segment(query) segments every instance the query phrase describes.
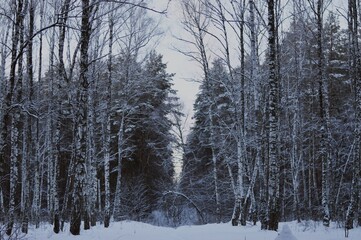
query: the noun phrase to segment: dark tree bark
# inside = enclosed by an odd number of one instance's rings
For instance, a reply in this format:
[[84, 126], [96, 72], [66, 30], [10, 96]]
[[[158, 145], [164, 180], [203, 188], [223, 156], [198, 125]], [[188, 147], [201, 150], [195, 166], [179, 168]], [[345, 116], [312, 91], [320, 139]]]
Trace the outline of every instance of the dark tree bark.
[[276, 28], [275, 4], [275, 0], [268, 0], [268, 28], [269, 68], [269, 105], [268, 109], [269, 113], [269, 135], [268, 139], [269, 147], [269, 167], [268, 190], [267, 215], [267, 229], [277, 231], [279, 219], [279, 208], [278, 203], [279, 199], [279, 168], [278, 164], [279, 158], [278, 148], [279, 142], [278, 144], [279, 101], [279, 81], [277, 61], [277, 55], [276, 42], [278, 34]]
[[[29, 169], [31, 166], [31, 160], [32, 156], [31, 152], [32, 136], [32, 117], [25, 113], [23, 120], [23, 136], [22, 167], [22, 192], [23, 196], [22, 211], [22, 232], [27, 234], [28, 230], [29, 217], [30, 209], [30, 188], [31, 170]], [[29, 3], [29, 18], [27, 46], [27, 50], [26, 54], [27, 64], [26, 68], [27, 72], [27, 75], [24, 88], [24, 102], [31, 104], [34, 96], [33, 87], [33, 80], [34, 76], [33, 71], [33, 42], [32, 37], [34, 33], [35, 23], [35, 6], [32, 0]]]
[[317, 31], [316, 35], [317, 43], [318, 71], [318, 75], [317, 73], [319, 87], [318, 89], [321, 124], [320, 129], [320, 138], [321, 136], [319, 154], [322, 166], [322, 204], [323, 224], [328, 227], [330, 223], [329, 196], [330, 185], [329, 178], [330, 155], [329, 140], [330, 142], [329, 121], [330, 117], [329, 110], [329, 102], [327, 81], [326, 77], [325, 68], [325, 61], [323, 41], [324, 30], [323, 29], [323, 19], [324, 3], [322, 0], [318, 0], [315, 12]]
[[91, 24], [90, 20], [91, 14], [90, 0], [82, 0], [81, 34], [80, 39], [80, 67], [79, 86], [77, 92], [77, 104], [75, 124], [75, 129], [76, 133], [75, 138], [75, 179], [73, 193], [73, 202], [70, 226], [70, 232], [74, 235], [80, 235], [80, 227], [82, 215], [87, 212], [83, 210], [86, 209], [84, 197], [86, 197], [86, 193], [84, 192], [85, 180], [85, 168], [87, 152], [87, 138], [88, 96], [88, 85], [89, 87], [88, 74], [89, 58], [88, 54], [91, 31]]
[[356, 216], [361, 214], [360, 213], [356, 214], [357, 212], [358, 204], [360, 196], [360, 183], [361, 155], [360, 151], [361, 147], [361, 56], [359, 47], [358, 20], [358, 8], [356, 0], [349, 0], [348, 5], [349, 13], [348, 24], [350, 47], [350, 69], [351, 77], [354, 81], [355, 101], [355, 126], [354, 153], [353, 158], [351, 164], [353, 166], [352, 175], [352, 181], [350, 195], [350, 201], [346, 212], [345, 227], [346, 231], [353, 228], [353, 224]]
[[20, 74], [22, 73], [22, 62], [19, 66], [20, 61], [22, 61], [22, 53], [19, 54], [18, 50], [23, 38], [21, 35], [23, 34], [23, 22], [24, 14], [23, 16], [24, 0], [13, 1], [13, 2], [13, 6], [16, 10], [15, 15], [15, 20], [12, 31], [12, 37], [11, 58], [9, 82], [10, 82], [10, 88], [7, 94], [5, 101], [7, 112], [4, 117], [4, 126], [7, 132], [6, 136], [10, 136], [10, 185], [9, 208], [9, 221], [7, 227], [6, 234], [11, 235], [15, 217], [16, 199], [16, 189], [19, 176], [18, 162], [19, 148], [19, 124], [20, 112], [18, 108], [14, 108], [13, 104], [20, 102], [18, 97], [21, 97], [21, 89], [22, 80], [20, 76], [16, 76], [16, 68]]

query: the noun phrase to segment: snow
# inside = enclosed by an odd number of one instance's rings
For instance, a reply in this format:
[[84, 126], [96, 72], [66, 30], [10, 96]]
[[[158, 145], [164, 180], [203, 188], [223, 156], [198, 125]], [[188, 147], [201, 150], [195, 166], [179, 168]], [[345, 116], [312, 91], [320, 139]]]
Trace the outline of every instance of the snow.
[[82, 230], [80, 236], [72, 236], [69, 231], [67, 224], [65, 231], [58, 234], [53, 233], [51, 225], [47, 224], [42, 225], [39, 229], [35, 229], [31, 226], [30, 233], [21, 239], [34, 240], [38, 239], [41, 240], [49, 239], [54, 240], [138, 240], [196, 240], [200, 239], [209, 240], [344, 240], [361, 240], [361, 228], [352, 229], [349, 233], [349, 238], [344, 238], [344, 229], [338, 226], [335, 222], [328, 228], [323, 227], [321, 223], [310, 221], [304, 221], [301, 223], [294, 222], [280, 223], [280, 232], [260, 230], [260, 224], [253, 226], [250, 225], [234, 227], [229, 223], [215, 224], [210, 224], [198, 226], [184, 226], [176, 228], [159, 227], [148, 224], [131, 221], [123, 221], [121, 222], [113, 222], [108, 229], [104, 229], [103, 225], [99, 225], [87, 231]]
[[283, 225], [283, 227], [281, 231], [275, 240], [297, 240], [297, 238], [293, 235], [291, 230], [287, 224]]

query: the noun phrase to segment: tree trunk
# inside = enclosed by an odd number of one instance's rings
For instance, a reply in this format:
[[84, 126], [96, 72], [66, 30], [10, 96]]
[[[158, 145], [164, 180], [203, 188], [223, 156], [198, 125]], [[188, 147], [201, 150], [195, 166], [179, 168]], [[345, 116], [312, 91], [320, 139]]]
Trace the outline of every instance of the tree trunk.
[[348, 230], [353, 228], [353, 223], [356, 216], [358, 215], [358, 222], [360, 225], [360, 217], [359, 204], [361, 185], [360, 187], [361, 155], [361, 87], [361, 55], [358, 40], [359, 36], [358, 31], [358, 10], [356, 0], [348, 0], [349, 14], [349, 19], [348, 26], [350, 35], [350, 39], [351, 67], [350, 65], [351, 78], [354, 79], [355, 87], [354, 85], [355, 93], [355, 116], [356, 126], [354, 135], [355, 139], [354, 154], [352, 158], [351, 165], [353, 166], [352, 177], [352, 181], [350, 195], [350, 201], [348, 207], [346, 211], [345, 228]]
[[[22, 0], [18, 0], [17, 3], [13, 2], [17, 10], [15, 14], [15, 20], [12, 31], [12, 37], [11, 60], [9, 81], [10, 83], [10, 89], [7, 94], [6, 101], [6, 106], [9, 111], [5, 116], [5, 127], [10, 126], [9, 130], [10, 134], [10, 181], [9, 211], [9, 220], [6, 231], [6, 235], [11, 235], [13, 226], [15, 220], [16, 196], [16, 189], [19, 176], [18, 162], [19, 152], [19, 127], [20, 111], [17, 107], [12, 109], [12, 105], [18, 102], [21, 95], [20, 91], [21, 85], [21, 75], [16, 80], [16, 71], [17, 63], [20, 63], [20, 59], [22, 62], [22, 54], [18, 55], [18, 46], [22, 40], [23, 16], [22, 12], [23, 10], [24, 4]], [[21, 63], [18, 67], [18, 73], [22, 72]]]
[[124, 114], [121, 118], [120, 123], [118, 134], [118, 159], [117, 174], [116, 189], [114, 199], [114, 211], [113, 209], [114, 214], [113, 214], [117, 221], [121, 220], [120, 216], [121, 214], [121, 186], [122, 174], [121, 176], [122, 166], [123, 151], [124, 145]]
[[[113, 61], [112, 63], [113, 58], [112, 57], [114, 31], [114, 21], [113, 17], [114, 17], [112, 13], [110, 13], [109, 18], [109, 53], [107, 67], [108, 72], [108, 76], [106, 85], [107, 89], [106, 93], [105, 108], [103, 123], [103, 142], [104, 164], [104, 179], [105, 195], [104, 218], [104, 227], [109, 227], [110, 215], [111, 215], [110, 204], [110, 185], [109, 181], [110, 171], [110, 167], [109, 160], [110, 162], [111, 126], [111, 121], [110, 117], [111, 111], [111, 101], [112, 75]], [[118, 184], [121, 184], [117, 180], [117, 186], [116, 191], [120, 191]], [[118, 201], [118, 197], [119, 197], [116, 192], [115, 200]], [[120, 207], [118, 202], [114, 206], [115, 207]], [[118, 177], [120, 177], [120, 173], [118, 171]], [[118, 167], [120, 167], [119, 162], [118, 163]], [[118, 146], [119, 148], [119, 141]]]
[[277, 231], [279, 219], [279, 188], [278, 183], [279, 185], [278, 146], [278, 136], [279, 98], [279, 84], [277, 64], [277, 58], [276, 45], [277, 33], [275, 24], [276, 20], [275, 13], [275, 5], [274, 0], [268, 0], [268, 33], [269, 61], [269, 132], [269, 180], [268, 184], [267, 223], [268, 229]]
[[325, 64], [323, 44], [323, 16], [324, 6], [322, 0], [318, 0], [317, 5], [316, 15], [317, 25], [317, 41], [318, 47], [317, 51], [318, 59], [318, 76], [319, 90], [318, 88], [319, 95], [320, 117], [321, 118], [320, 135], [321, 139], [320, 142], [319, 155], [321, 160], [322, 168], [322, 197], [321, 201], [322, 203], [323, 225], [328, 227], [330, 223], [329, 197], [330, 185], [329, 175], [330, 157], [330, 142], [329, 123], [330, 119], [329, 112], [329, 107], [328, 90], [327, 81], [325, 73]]
[[[95, 136], [96, 118], [95, 99], [97, 98], [96, 93], [96, 81], [101, 78], [98, 72], [97, 65], [93, 64], [92, 73], [89, 79], [87, 106], [88, 110], [87, 123], [87, 133], [88, 133], [86, 150], [87, 154], [86, 163], [86, 172], [87, 172], [85, 193], [86, 205], [84, 216], [84, 230], [90, 229], [90, 227], [96, 225], [96, 212], [97, 190], [97, 174], [96, 151]], [[99, 39], [100, 32], [95, 34], [96, 41], [92, 56], [92, 59], [99, 59], [98, 53], [100, 48]], [[99, 26], [102, 21], [98, 20]], [[93, 13], [93, 16], [96, 11], [96, 9]]]
[[86, 172], [87, 152], [86, 154], [87, 146], [87, 142], [88, 134], [87, 130], [88, 116], [88, 85], [89, 87], [88, 74], [89, 58], [88, 54], [91, 31], [91, 22], [90, 24], [91, 11], [90, 0], [82, 0], [81, 32], [80, 39], [80, 67], [79, 86], [77, 92], [77, 105], [75, 123], [75, 133], [76, 131], [75, 140], [75, 174], [73, 194], [73, 203], [70, 224], [70, 232], [74, 235], [79, 235], [82, 216], [84, 213], [84, 209], [87, 209], [84, 191]]
[[[255, 136], [256, 141], [255, 164], [257, 167], [256, 171], [253, 172], [254, 176], [253, 177], [255, 182], [259, 170], [259, 166], [261, 162], [262, 147], [262, 137], [263, 133], [261, 125], [262, 121], [262, 115], [260, 105], [260, 85], [258, 77], [258, 58], [257, 41], [258, 43], [256, 30], [255, 11], [255, 3], [253, 0], [249, 0], [249, 8], [250, 22], [249, 26], [250, 30], [251, 63], [249, 79], [253, 79], [254, 84], [253, 85], [253, 90], [254, 110], [255, 114], [254, 115], [254, 129], [256, 129]], [[252, 219], [255, 224], [258, 219], [257, 212], [257, 206], [256, 199], [254, 195], [253, 189], [251, 189], [251, 199], [252, 215]]]
[[[232, 226], [237, 226], [239, 221], [243, 227], [246, 225], [248, 211], [247, 206], [248, 199], [245, 199], [245, 192], [244, 181], [246, 160], [245, 127], [245, 60], [244, 37], [244, 23], [245, 1], [241, 1], [235, 5], [231, 4], [237, 17], [237, 26], [239, 30], [238, 37], [240, 53], [240, 62], [241, 66], [239, 86], [239, 93], [234, 94], [237, 96], [234, 100], [235, 115], [234, 117], [236, 125], [235, 130], [236, 131], [235, 136], [237, 147], [237, 185], [235, 195], [235, 204], [232, 219]], [[229, 43], [224, 13], [222, 4], [218, 0], [219, 11], [225, 43], [226, 60], [228, 69], [232, 82], [234, 82], [233, 71], [231, 64], [229, 48]]]
[[96, 185], [97, 180], [96, 175], [96, 163], [95, 148], [96, 146], [94, 141], [95, 135], [95, 106], [94, 102], [95, 96], [95, 79], [92, 80], [89, 86], [88, 109], [88, 126], [87, 130], [88, 134], [87, 145], [87, 160], [86, 164], [87, 172], [87, 183], [86, 188], [87, 186], [86, 192], [88, 205], [86, 210], [85, 217], [89, 217], [88, 221], [84, 221], [84, 229], [90, 229], [89, 224], [94, 227], [96, 224], [96, 192], [97, 194]]
[[[39, 228], [40, 220], [40, 182], [40, 170], [41, 160], [40, 137], [40, 123], [39, 118], [34, 122], [35, 136], [34, 143], [35, 149], [33, 166], [34, 176], [33, 185], [34, 183], [33, 193], [33, 197], [31, 207], [32, 216], [32, 220], [35, 224], [35, 228]], [[39, 62], [38, 75], [38, 85], [39, 83], [38, 89], [40, 89], [42, 84], [41, 85], [42, 71], [42, 65], [43, 35], [44, 34], [40, 33], [39, 44], [39, 51], [38, 58]], [[40, 29], [44, 28], [43, 27], [44, 17], [44, 9], [45, 5], [44, 4], [45, 0], [42, 0], [40, 8]], [[39, 90], [36, 94], [39, 95]]]
[[212, 166], [213, 166], [212, 170], [214, 185], [215, 202], [216, 206], [215, 212], [216, 214], [217, 222], [220, 223], [221, 221], [221, 216], [220, 203], [219, 194], [218, 179], [217, 160], [217, 154], [215, 150], [216, 143], [215, 142], [215, 136], [213, 124], [213, 122], [212, 111], [211, 106], [208, 111], [210, 128], [210, 137], [212, 156]]

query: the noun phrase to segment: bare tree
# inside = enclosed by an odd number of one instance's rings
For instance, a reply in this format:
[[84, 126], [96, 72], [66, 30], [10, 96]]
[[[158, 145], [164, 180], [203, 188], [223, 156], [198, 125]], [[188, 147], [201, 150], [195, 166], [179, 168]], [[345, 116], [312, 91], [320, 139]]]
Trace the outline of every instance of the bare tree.
[[[26, 7], [24, 1], [20, 0], [11, 2], [11, 8], [16, 9], [14, 12], [14, 20], [12, 28], [12, 37], [11, 58], [9, 82], [10, 82], [9, 90], [6, 97], [6, 105], [8, 112], [5, 116], [5, 126], [11, 126], [8, 130], [10, 137], [10, 179], [9, 223], [7, 229], [7, 235], [11, 235], [14, 222], [16, 203], [15, 199], [17, 183], [19, 178], [18, 159], [20, 150], [19, 141], [20, 130], [19, 127], [20, 111], [19, 107], [15, 107], [21, 100], [22, 73], [23, 69], [22, 66], [23, 54], [19, 50], [19, 46], [22, 46], [23, 40], [23, 29], [24, 13]], [[16, 76], [16, 68], [18, 71], [18, 76]]]
[[[187, 0], [182, 2], [183, 13], [184, 17], [183, 25], [185, 30], [189, 33], [194, 40], [190, 41], [180, 38], [181, 41], [190, 43], [196, 48], [198, 52], [194, 54], [190, 52], [179, 51], [197, 61], [202, 67], [205, 81], [206, 89], [209, 84], [210, 86], [209, 69], [208, 59], [207, 52], [205, 42], [205, 37], [208, 33], [207, 28], [209, 24], [209, 19], [205, 16], [207, 16], [207, 5], [201, 2], [196, 3], [195, 1]], [[216, 140], [214, 130], [213, 122], [212, 103], [207, 110], [208, 121], [210, 133], [210, 141], [212, 154], [212, 158], [214, 189], [215, 201], [216, 209], [215, 211], [219, 222], [220, 220], [220, 208], [219, 189], [218, 184], [217, 161], [217, 156], [215, 148], [216, 144]], [[208, 97], [208, 101], [212, 102], [214, 97], [210, 95]]]
[[87, 154], [86, 152], [87, 148], [87, 140], [88, 132], [87, 134], [88, 111], [88, 91], [89, 81], [88, 77], [89, 59], [89, 52], [88, 54], [91, 31], [91, 27], [92, 7], [89, 0], [82, 0], [81, 28], [80, 45], [80, 64], [79, 87], [77, 90], [77, 110], [75, 114], [75, 173], [73, 193], [73, 200], [71, 217], [70, 228], [70, 232], [74, 235], [80, 235], [80, 227], [82, 216], [87, 207], [85, 198], [86, 194], [84, 189], [85, 181]]
[[279, 162], [278, 141], [279, 127], [278, 129], [279, 121], [279, 81], [277, 61], [276, 41], [278, 36], [276, 25], [276, 18], [275, 11], [276, 5], [274, 0], [268, 0], [268, 37], [269, 57], [268, 61], [269, 71], [269, 105], [268, 109], [269, 113], [269, 135], [268, 139], [269, 149], [269, 169], [268, 188], [267, 209], [266, 224], [263, 223], [267, 229], [277, 231], [279, 218], [279, 206], [278, 208], [279, 200]]
[[317, 76], [318, 80], [318, 84], [319, 106], [321, 123], [320, 128], [320, 145], [319, 152], [320, 160], [322, 164], [322, 198], [323, 218], [323, 222], [324, 226], [329, 226], [330, 222], [329, 196], [330, 190], [330, 181], [329, 177], [331, 157], [330, 150], [330, 143], [331, 139], [330, 132], [330, 120], [329, 105], [328, 86], [328, 82], [327, 77], [325, 71], [325, 58], [323, 42], [324, 41], [323, 16], [329, 2], [321, 0], [314, 1], [308, 0], [309, 4], [311, 8], [316, 22], [317, 30], [316, 36], [317, 42], [318, 72]]

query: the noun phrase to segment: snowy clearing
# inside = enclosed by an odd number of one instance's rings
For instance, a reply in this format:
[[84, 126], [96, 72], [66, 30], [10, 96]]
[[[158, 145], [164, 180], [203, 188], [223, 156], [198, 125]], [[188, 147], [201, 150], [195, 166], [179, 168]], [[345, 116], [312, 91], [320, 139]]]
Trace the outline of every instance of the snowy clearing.
[[198, 226], [185, 226], [174, 228], [160, 227], [138, 222], [130, 221], [112, 222], [109, 229], [105, 229], [101, 224], [87, 231], [82, 230], [80, 236], [72, 236], [69, 232], [68, 225], [66, 231], [59, 234], [54, 234], [50, 225], [43, 225], [38, 229], [31, 228], [30, 233], [22, 239], [40, 239], [65, 240], [69, 239], [84, 240], [177, 240], [195, 240], [199, 239], [210, 240], [298, 240], [340, 240], [344, 239], [351, 240], [361, 240], [361, 228], [358, 228], [350, 230], [348, 239], [344, 237], [344, 229], [339, 227], [334, 223], [328, 228], [323, 227], [321, 223], [310, 221], [305, 221], [298, 224], [295, 222], [280, 223], [279, 233], [272, 231], [266, 231], [260, 230], [260, 223], [256, 226], [236, 227], [232, 227], [230, 223], [216, 224], [210, 224]]

